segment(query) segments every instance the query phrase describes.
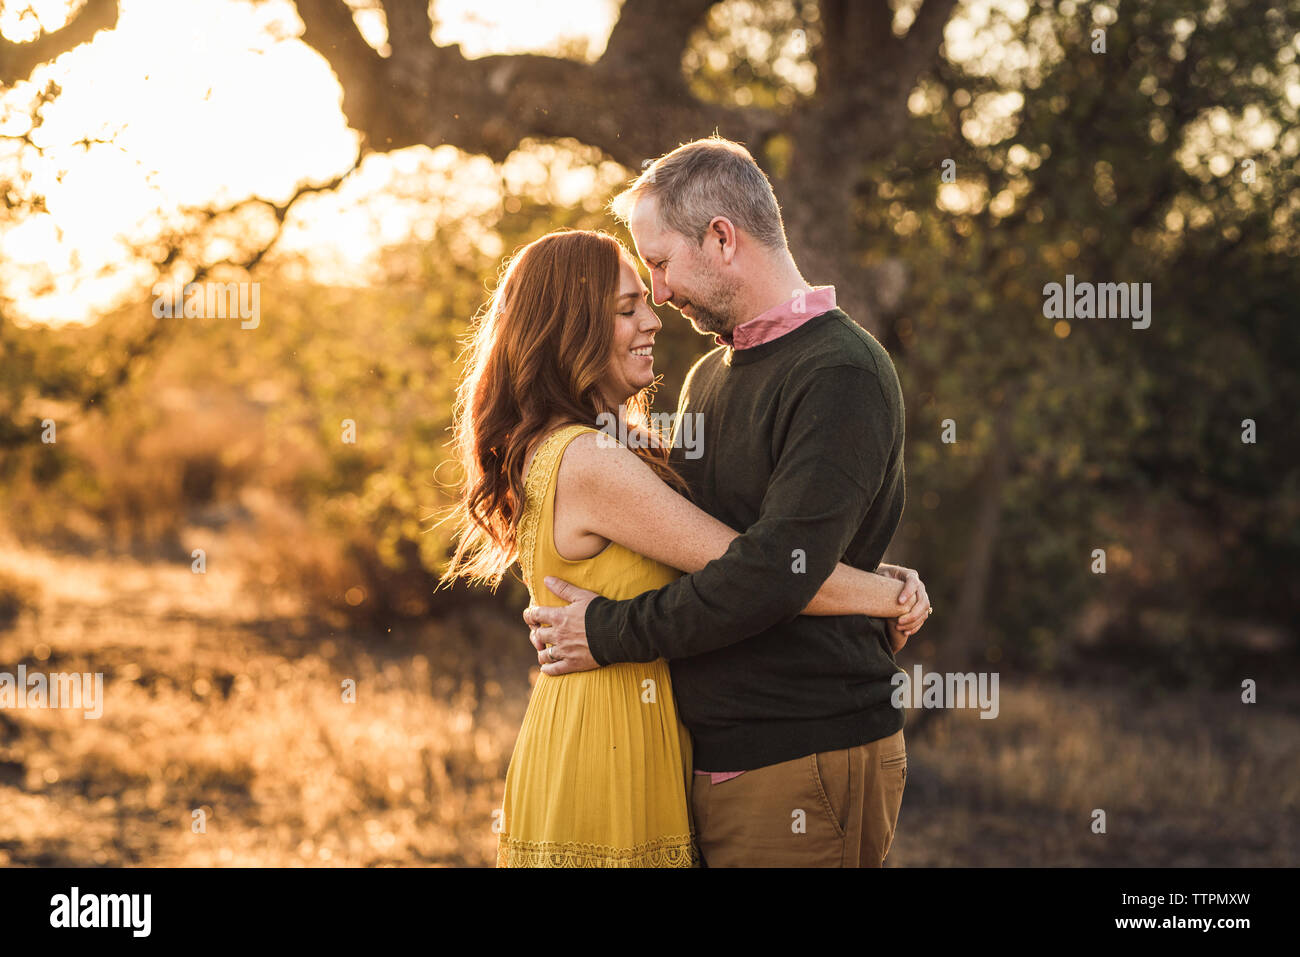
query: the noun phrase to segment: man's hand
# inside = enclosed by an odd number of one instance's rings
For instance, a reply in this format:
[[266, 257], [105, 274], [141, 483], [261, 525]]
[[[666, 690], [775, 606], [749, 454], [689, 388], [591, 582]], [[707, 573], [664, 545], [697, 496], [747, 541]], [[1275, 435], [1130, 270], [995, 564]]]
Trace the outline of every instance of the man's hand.
[[587, 606], [597, 594], [556, 578], [546, 577], [544, 582], [549, 590], [569, 604], [563, 607], [529, 606], [523, 614], [524, 622], [530, 626], [530, 640], [537, 651], [542, 673], [554, 676], [595, 669], [601, 667], [590, 654], [585, 631], [585, 615]]
[[897, 618], [889, 620], [891, 645], [895, 652], [901, 649], [911, 635], [916, 633], [928, 619], [933, 610], [924, 584], [915, 570], [893, 565], [880, 564], [877, 569], [877, 573], [905, 582], [898, 600], [901, 608], [909, 608], [904, 614]]

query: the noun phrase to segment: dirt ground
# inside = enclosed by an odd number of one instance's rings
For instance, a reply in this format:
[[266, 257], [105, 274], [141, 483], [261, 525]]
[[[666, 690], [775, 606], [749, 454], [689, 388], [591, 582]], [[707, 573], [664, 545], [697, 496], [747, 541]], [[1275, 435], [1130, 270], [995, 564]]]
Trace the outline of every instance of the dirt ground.
[[[317, 621], [292, 599], [258, 597], [236, 570], [213, 568], [197, 576], [185, 565], [37, 551], [8, 542], [0, 550], [0, 578], [22, 598], [0, 622], [0, 671], [103, 672], [106, 704], [99, 720], [72, 710], [0, 709], [0, 866], [491, 866], [495, 856], [492, 817], [529, 690], [534, 659], [516, 612], [489, 608], [380, 635], [353, 634]], [[1156, 692], [1101, 686], [1063, 686], [1040, 678], [1002, 674], [1000, 716], [985, 721], [974, 711], [950, 711], [908, 721], [909, 779], [889, 866], [1294, 866], [1300, 857], [1300, 710], [1293, 701], [1242, 705], [1235, 679], [1218, 692]], [[1105, 811], [1105, 833], [1094, 833], [1095, 811]]]

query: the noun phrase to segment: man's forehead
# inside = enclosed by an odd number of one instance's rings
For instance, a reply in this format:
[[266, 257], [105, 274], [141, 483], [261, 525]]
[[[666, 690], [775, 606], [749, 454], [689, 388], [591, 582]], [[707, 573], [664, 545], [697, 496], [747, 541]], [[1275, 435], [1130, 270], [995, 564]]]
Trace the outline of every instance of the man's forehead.
[[650, 196], [644, 196], [639, 198], [632, 208], [628, 221], [628, 226], [639, 251], [644, 258], [646, 253], [661, 244], [663, 238], [659, 225], [655, 199]]

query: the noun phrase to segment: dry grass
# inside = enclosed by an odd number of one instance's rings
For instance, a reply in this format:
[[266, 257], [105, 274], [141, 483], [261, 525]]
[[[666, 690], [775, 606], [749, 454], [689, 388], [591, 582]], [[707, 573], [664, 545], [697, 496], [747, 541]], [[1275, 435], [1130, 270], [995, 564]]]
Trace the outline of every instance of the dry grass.
[[[7, 543], [0, 550], [0, 583], [22, 597], [6, 631], [0, 622], [0, 670], [103, 671], [108, 702], [99, 721], [68, 711], [0, 711], [0, 865], [298, 866], [491, 865], [495, 847], [491, 818], [528, 692], [532, 657], [514, 611], [482, 612], [379, 637], [348, 633], [311, 617], [296, 599], [251, 584], [222, 563], [198, 577], [184, 564], [58, 555]], [[982, 721], [974, 711], [949, 713], [909, 735], [911, 774], [890, 865], [1293, 865], [1296, 861], [1300, 723], [1295, 707], [1240, 704], [1230, 680], [1221, 695], [1067, 689], [1002, 673], [1001, 716]], [[1090, 831], [1092, 809], [1107, 811], [1107, 834]], [[341, 685], [356, 681], [356, 704], [342, 702]], [[206, 833], [192, 832], [193, 811], [206, 815]]]
[[[1300, 717], [1293, 702], [1287, 707], [1242, 704], [1234, 678], [1219, 693], [1162, 691], [1141, 693], [1123, 688], [1068, 688], [1002, 673], [1001, 713], [995, 720], [980, 719], [975, 711], [949, 713], [927, 725], [925, 735], [909, 742], [909, 784], [891, 863], [896, 866], [974, 865], [1037, 866], [1293, 866], [1300, 857], [1300, 830], [1296, 827], [1300, 798]], [[1106, 833], [1093, 833], [1093, 811], [1105, 811]]]
[[[9, 546], [0, 561], [12, 578], [48, 582], [35, 607], [22, 613], [0, 642], [3, 669], [104, 672], [106, 705], [100, 720], [61, 710], [0, 711], [0, 864], [81, 865], [489, 865], [496, 850], [491, 818], [528, 691], [526, 664], [510, 676], [468, 666], [476, 635], [511, 631], [490, 613], [386, 637], [369, 648], [352, 636], [315, 629], [303, 618], [261, 618], [231, 577], [192, 575], [187, 566], [55, 557]], [[356, 681], [356, 703], [341, 700], [344, 679]], [[192, 833], [193, 811], [206, 814], [206, 833]]]

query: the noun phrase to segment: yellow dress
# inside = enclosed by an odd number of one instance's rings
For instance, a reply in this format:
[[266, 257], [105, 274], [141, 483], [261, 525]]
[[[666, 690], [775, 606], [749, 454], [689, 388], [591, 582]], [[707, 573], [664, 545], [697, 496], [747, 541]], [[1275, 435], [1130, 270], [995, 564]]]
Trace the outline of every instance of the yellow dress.
[[[688, 792], [692, 776], [690, 735], [678, 719], [666, 660], [649, 663], [619, 663], [589, 671], [558, 676], [538, 675], [507, 772], [497, 862], [499, 867], [698, 867]], [[553, 535], [553, 509], [559, 460], [571, 440], [591, 427], [572, 425], [556, 430], [540, 442], [525, 477], [526, 500], [519, 530], [519, 560], [534, 605], [560, 606], [565, 603], [546, 588], [543, 579], [551, 575], [614, 599], [629, 598], [669, 583], [681, 573], [614, 543], [589, 560], [569, 561], [556, 552]]]

